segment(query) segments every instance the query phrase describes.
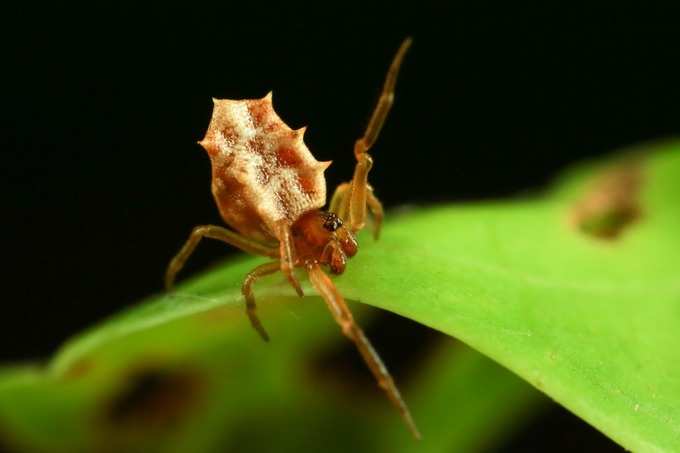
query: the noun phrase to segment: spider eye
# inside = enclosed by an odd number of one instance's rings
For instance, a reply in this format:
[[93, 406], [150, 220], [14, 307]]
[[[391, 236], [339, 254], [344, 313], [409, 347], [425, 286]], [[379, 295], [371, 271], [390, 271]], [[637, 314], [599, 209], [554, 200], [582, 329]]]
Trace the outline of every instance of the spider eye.
[[323, 227], [327, 230], [331, 232], [335, 231], [343, 225], [342, 221], [335, 213], [325, 212], [322, 214], [323, 218]]

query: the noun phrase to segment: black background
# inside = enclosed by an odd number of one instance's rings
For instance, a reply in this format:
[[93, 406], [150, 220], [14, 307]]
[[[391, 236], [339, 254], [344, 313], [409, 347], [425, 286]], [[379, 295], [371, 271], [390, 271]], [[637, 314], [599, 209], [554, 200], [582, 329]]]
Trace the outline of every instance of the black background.
[[[210, 166], [204, 151], [195, 143], [204, 134], [211, 112], [211, 98], [258, 98], [273, 89], [275, 109], [292, 127], [309, 126], [305, 141], [318, 159], [335, 161], [327, 174], [330, 188], [352, 175], [352, 142], [361, 134], [378, 94], [389, 61], [404, 36], [412, 35], [415, 42], [404, 64], [398, 85], [396, 104], [374, 150], [376, 164], [370, 178], [387, 207], [516, 195], [539, 190], [565, 165], [627, 145], [680, 133], [680, 90], [678, 10], [608, 1], [596, 4], [507, 5], [478, 2], [421, 1], [408, 3], [307, 5], [289, 2], [275, 7], [252, 8], [223, 1], [219, 7], [189, 4], [184, 8], [84, 8], [12, 11], [4, 15], [1, 147], [3, 297], [0, 358], [4, 361], [45, 358], [69, 335], [159, 290], [165, 265], [195, 224], [221, 223], [209, 191]], [[231, 252], [215, 244], [202, 246], [184, 276]], [[563, 435], [569, 421], [551, 431]]]

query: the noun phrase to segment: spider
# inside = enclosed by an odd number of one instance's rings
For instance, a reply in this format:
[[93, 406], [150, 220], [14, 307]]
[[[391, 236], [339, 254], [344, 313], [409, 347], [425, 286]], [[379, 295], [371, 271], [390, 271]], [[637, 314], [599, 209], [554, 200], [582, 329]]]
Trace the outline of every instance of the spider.
[[409, 37], [400, 46], [388, 70], [382, 92], [363, 136], [354, 143], [356, 164], [352, 180], [337, 186], [327, 210], [321, 210], [326, 203], [326, 187], [324, 172], [331, 162], [317, 162], [303, 142], [304, 128], [292, 131], [276, 114], [272, 105], [271, 92], [261, 99], [233, 100], [214, 100], [214, 110], [206, 135], [199, 143], [207, 152], [212, 162], [212, 191], [223, 220], [236, 231], [213, 225], [195, 226], [185, 244], [169, 264], [165, 276], [166, 289], [171, 289], [175, 278], [202, 238], [217, 239], [249, 253], [273, 258], [271, 262], [258, 266], [246, 275], [242, 288], [248, 316], [253, 327], [266, 342], [269, 338], [257, 315], [252, 286], [261, 277], [281, 271], [300, 297], [304, 295], [294, 271], [297, 266], [305, 269], [312, 285], [324, 300], [343, 333], [352, 340], [380, 386], [398, 410], [410, 430], [417, 439], [421, 436], [389, 372], [361, 329], [356, 323], [343, 297], [322, 267], [328, 267], [333, 274], [343, 274], [347, 261], [359, 251], [355, 233], [364, 228], [368, 210], [373, 215], [373, 237], [378, 240], [384, 209], [367, 180], [373, 161], [368, 152], [375, 142], [393, 103], [397, 75], [404, 56], [411, 44]]

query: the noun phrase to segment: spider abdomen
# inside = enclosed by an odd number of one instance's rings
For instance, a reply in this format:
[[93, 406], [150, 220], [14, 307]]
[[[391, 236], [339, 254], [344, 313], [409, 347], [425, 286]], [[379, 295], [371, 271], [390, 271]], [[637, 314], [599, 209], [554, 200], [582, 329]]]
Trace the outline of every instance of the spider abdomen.
[[272, 107], [271, 93], [261, 99], [235, 100], [215, 100], [212, 118], [204, 139], [199, 142], [209, 154], [212, 165], [212, 191], [221, 215], [225, 222], [245, 236], [262, 240], [276, 239], [277, 225], [283, 223], [290, 226], [304, 213], [322, 207], [326, 201], [326, 184], [323, 172], [331, 163], [317, 161], [303, 142], [304, 129], [292, 130], [280, 119]]

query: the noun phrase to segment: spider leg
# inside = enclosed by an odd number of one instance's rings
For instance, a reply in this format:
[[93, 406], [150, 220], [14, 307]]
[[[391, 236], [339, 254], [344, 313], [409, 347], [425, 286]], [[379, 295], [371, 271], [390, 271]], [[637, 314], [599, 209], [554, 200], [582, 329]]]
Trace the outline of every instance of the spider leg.
[[410, 37], [403, 41], [394, 58], [388, 70], [381, 95], [371, 117], [363, 137], [356, 142], [355, 149], [357, 159], [360, 153], [364, 152], [371, 148], [378, 136], [394, 100], [394, 94], [397, 77], [403, 58], [405, 54], [411, 45], [412, 41]]
[[[341, 183], [336, 189], [329, 205], [329, 211], [339, 216], [343, 221], [347, 221], [348, 217], [351, 183]], [[367, 186], [366, 203], [373, 217], [373, 235], [376, 241], [379, 237], [380, 231], [384, 214], [383, 206], [379, 199], [375, 195], [373, 189], [370, 184]]]
[[279, 222], [277, 226], [277, 237], [279, 240], [280, 269], [286, 277], [295, 290], [298, 296], [302, 297], [304, 294], [299, 282], [293, 272], [296, 261], [296, 256], [293, 242], [291, 237], [290, 226], [284, 222]]
[[356, 323], [344, 299], [331, 280], [317, 264], [308, 264], [307, 269], [312, 284], [327, 304], [329, 309], [345, 335], [352, 340], [380, 386], [386, 393], [391, 402], [396, 406], [405, 422], [415, 438], [419, 439], [420, 435], [407, 406], [400, 394], [389, 372], [361, 329]]
[[368, 186], [369, 189], [367, 195], [367, 205], [373, 216], [373, 235], [375, 240], [379, 239], [382, 223], [384, 216], [384, 210], [382, 204], [378, 198], [374, 194], [372, 187]]
[[224, 242], [251, 254], [262, 255], [274, 258], [278, 258], [278, 252], [275, 248], [259, 243], [227, 229], [219, 226], [211, 225], [195, 226], [189, 237], [181, 249], [170, 262], [167, 268], [164, 280], [166, 289], [171, 289], [174, 283], [176, 275], [183, 267], [190, 256], [194, 251], [202, 238], [206, 237]]
[[351, 187], [348, 212], [351, 230], [355, 232], [363, 228], [365, 223], [367, 201], [368, 197], [368, 174], [373, 164], [372, 159], [368, 152], [375, 142], [390, 110], [394, 101], [394, 93], [398, 72], [404, 56], [411, 44], [411, 39], [407, 37], [401, 45], [394, 58], [388, 70], [381, 95], [370, 119], [364, 135], [355, 142], [354, 153], [357, 161]]
[[272, 274], [280, 270], [280, 263], [277, 261], [260, 265], [247, 274], [242, 285], [242, 293], [245, 297], [247, 314], [253, 327], [260, 335], [264, 341], [269, 341], [269, 337], [256, 314], [256, 307], [255, 300], [252, 289], [252, 285], [261, 277]]
[[328, 211], [333, 213], [345, 221], [347, 219], [348, 197], [347, 195], [350, 193], [351, 183], [346, 182], [337, 186], [329, 204]]

